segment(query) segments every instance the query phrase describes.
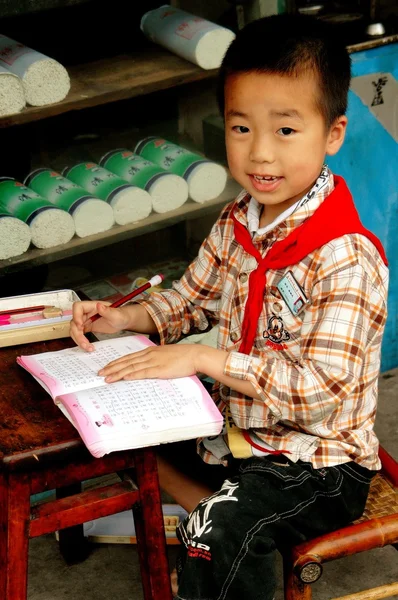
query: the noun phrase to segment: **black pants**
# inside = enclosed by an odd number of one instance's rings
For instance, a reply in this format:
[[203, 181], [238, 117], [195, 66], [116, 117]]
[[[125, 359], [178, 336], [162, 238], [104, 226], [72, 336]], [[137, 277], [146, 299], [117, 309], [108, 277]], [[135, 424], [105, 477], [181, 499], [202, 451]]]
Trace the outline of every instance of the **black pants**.
[[[310, 463], [293, 463], [282, 457], [277, 464], [274, 457], [245, 459], [234, 465], [236, 474], [229, 473], [221, 488], [211, 496], [202, 500], [198, 506], [180, 526], [178, 535], [182, 545], [177, 567], [179, 575], [179, 588], [177, 599], [182, 600], [270, 600], [274, 597], [276, 584], [274, 562], [276, 548], [295, 544], [342, 527], [357, 519], [363, 513], [371, 479], [375, 473], [352, 462], [334, 467], [314, 469]], [[204, 466], [209, 472], [214, 469], [219, 473], [222, 467]]]

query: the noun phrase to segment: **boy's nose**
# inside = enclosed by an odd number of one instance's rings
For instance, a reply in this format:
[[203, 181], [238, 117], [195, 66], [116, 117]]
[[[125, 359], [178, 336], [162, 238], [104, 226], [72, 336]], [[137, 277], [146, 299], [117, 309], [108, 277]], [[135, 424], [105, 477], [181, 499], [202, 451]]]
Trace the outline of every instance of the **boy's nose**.
[[252, 162], [259, 163], [273, 163], [275, 159], [273, 151], [271, 145], [264, 140], [260, 139], [253, 142], [250, 149], [249, 158]]

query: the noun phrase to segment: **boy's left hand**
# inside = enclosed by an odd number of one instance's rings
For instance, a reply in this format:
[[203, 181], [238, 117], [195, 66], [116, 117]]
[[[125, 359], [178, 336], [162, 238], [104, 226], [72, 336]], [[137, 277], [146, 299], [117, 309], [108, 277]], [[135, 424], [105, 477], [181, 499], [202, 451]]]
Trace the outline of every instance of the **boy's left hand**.
[[111, 362], [98, 372], [99, 376], [104, 376], [107, 383], [123, 380], [154, 379], [152, 378], [167, 379], [177, 378], [194, 375], [197, 373], [196, 361], [200, 347], [194, 344], [184, 344], [180, 345], [170, 345], [150, 347], [141, 351], [130, 354]]

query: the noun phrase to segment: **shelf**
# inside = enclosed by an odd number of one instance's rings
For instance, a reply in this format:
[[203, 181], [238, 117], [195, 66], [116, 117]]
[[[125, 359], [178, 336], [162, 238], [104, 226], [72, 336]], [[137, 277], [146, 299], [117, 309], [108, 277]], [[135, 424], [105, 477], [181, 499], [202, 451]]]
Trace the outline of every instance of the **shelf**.
[[92, 107], [138, 96], [196, 81], [210, 78], [215, 76], [217, 70], [205, 70], [161, 48], [155, 46], [138, 53], [129, 55], [123, 55], [68, 67], [68, 71], [71, 79], [71, 89], [67, 97], [62, 102], [42, 107], [28, 107], [18, 114], [0, 118], [0, 128], [36, 121], [71, 111]]
[[189, 199], [184, 205], [177, 209], [163, 214], [152, 213], [148, 218], [138, 222], [122, 226], [115, 225], [110, 230], [84, 238], [75, 237], [67, 244], [43, 250], [34, 248], [19, 256], [6, 260], [0, 261], [0, 276], [40, 265], [49, 263], [96, 249], [152, 232], [171, 226], [179, 222], [207, 215], [218, 209], [219, 210], [236, 196], [241, 188], [233, 179], [229, 179], [223, 193], [215, 199], [202, 204], [196, 203]]

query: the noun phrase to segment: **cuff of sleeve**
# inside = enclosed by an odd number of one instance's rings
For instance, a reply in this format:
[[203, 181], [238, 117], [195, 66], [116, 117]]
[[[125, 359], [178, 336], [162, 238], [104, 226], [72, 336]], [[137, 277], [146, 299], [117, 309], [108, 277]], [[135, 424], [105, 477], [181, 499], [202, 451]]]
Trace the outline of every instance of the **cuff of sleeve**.
[[168, 340], [168, 321], [165, 317], [165, 313], [163, 313], [161, 309], [155, 302], [146, 300], [139, 300], [135, 303], [142, 305], [153, 320], [158, 331], [161, 346], [162, 345], [166, 344]]
[[274, 416], [280, 419], [282, 415], [278, 406], [260, 385], [256, 373], [256, 365], [261, 365], [261, 372], [264, 372], [265, 365], [263, 360], [261, 361], [251, 356], [237, 352], [230, 352], [227, 357], [224, 369], [224, 374], [234, 378], [248, 381], [252, 384], [256, 391], [262, 399]]
[[229, 352], [225, 363], [224, 370], [224, 374], [240, 380], [247, 380], [249, 379], [248, 375], [252, 358], [248, 355], [242, 353], [236, 352]]

